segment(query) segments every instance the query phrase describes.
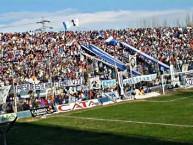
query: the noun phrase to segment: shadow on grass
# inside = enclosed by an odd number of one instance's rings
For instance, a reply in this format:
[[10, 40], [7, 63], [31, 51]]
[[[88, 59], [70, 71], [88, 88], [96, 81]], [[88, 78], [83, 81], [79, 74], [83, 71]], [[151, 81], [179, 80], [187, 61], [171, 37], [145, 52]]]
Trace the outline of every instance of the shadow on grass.
[[[184, 143], [171, 141], [166, 141], [154, 138], [147, 137], [143, 136], [134, 136], [136, 135], [126, 136], [118, 135], [110, 133], [98, 132], [85, 130], [81, 130], [73, 128], [65, 128], [54, 126], [38, 125], [30, 123], [16, 123], [12, 130], [8, 133], [8, 145], [193, 145], [193, 143], [187, 143], [189, 142]], [[0, 144], [2, 144], [2, 135], [0, 139]]]

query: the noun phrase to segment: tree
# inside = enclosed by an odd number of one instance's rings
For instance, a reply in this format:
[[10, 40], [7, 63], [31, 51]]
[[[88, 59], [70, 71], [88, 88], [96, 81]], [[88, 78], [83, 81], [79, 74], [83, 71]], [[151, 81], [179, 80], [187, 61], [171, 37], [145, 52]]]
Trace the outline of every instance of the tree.
[[191, 22], [189, 12], [186, 16], [185, 20], [186, 24], [187, 27], [191, 27]]
[[163, 22], [163, 27], [168, 27], [167, 19], [165, 18]]

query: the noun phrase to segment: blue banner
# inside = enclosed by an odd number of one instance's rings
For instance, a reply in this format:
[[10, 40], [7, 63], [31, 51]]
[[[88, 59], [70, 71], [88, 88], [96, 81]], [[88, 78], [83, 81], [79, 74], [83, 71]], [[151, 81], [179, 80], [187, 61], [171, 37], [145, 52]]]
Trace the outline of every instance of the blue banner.
[[105, 87], [112, 87], [116, 86], [116, 80], [114, 79], [110, 80], [104, 80], [102, 81], [102, 85], [103, 89]]
[[32, 116], [30, 110], [25, 111], [17, 112], [17, 117], [20, 118], [24, 118], [31, 117]]

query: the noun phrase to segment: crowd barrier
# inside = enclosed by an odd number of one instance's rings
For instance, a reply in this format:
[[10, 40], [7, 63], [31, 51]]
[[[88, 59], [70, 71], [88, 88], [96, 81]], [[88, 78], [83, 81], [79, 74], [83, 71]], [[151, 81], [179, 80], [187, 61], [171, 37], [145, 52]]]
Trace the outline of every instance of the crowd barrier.
[[[18, 119], [19, 118], [24, 118], [33, 116], [33, 117], [45, 115], [54, 113], [55, 112], [65, 112], [74, 110], [83, 109], [94, 107], [100, 105], [105, 105], [123, 101], [124, 99], [128, 100], [137, 99], [143, 99], [160, 95], [159, 91], [163, 90], [164, 94], [168, 90], [170, 90], [176, 88], [189, 88], [193, 86], [193, 71], [189, 71], [187, 72], [181, 72], [169, 74], [163, 74], [161, 77], [161, 81], [160, 85], [154, 86], [150, 88], [152, 92], [146, 93], [144, 95], [138, 94], [132, 95], [131, 91], [124, 92], [124, 96], [119, 96], [119, 93], [116, 91], [103, 92], [102, 95], [97, 97], [97, 99], [87, 100], [86, 101], [76, 100], [75, 98], [71, 97], [70, 96], [71, 100], [75, 99], [74, 102], [70, 101], [66, 102], [69, 104], [56, 105], [54, 110], [50, 111], [48, 107], [44, 107], [30, 110], [17, 112]], [[121, 83], [125, 86], [135, 85], [138, 83], [144, 82], [153, 83], [156, 78], [157, 80], [157, 75], [155, 74], [150, 74], [152, 75], [147, 75], [134, 77], [127, 79], [123, 79], [122, 82], [120, 81], [118, 82], [117, 83], [115, 79], [111, 80], [101, 80], [97, 77], [91, 79], [90, 84], [91, 85], [93, 81], [95, 82], [99, 82], [99, 84], [101, 84], [97, 89], [101, 90], [105, 87], [115, 87]], [[94, 88], [93, 85], [92, 88]]]
[[173, 91], [175, 89], [179, 89], [186, 88], [184, 89], [191, 88], [193, 87], [193, 70], [189, 70], [191, 71], [177, 72], [174, 73], [173, 71], [171, 74], [163, 74], [161, 77], [162, 86], [162, 90], [163, 94], [169, 91]]

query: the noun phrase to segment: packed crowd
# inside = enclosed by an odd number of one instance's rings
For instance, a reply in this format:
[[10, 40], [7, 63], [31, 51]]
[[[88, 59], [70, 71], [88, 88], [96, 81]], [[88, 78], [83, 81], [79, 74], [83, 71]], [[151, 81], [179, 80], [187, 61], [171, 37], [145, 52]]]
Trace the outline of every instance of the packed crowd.
[[[192, 56], [193, 54], [191, 49], [192, 37], [193, 33], [192, 28], [146, 28], [142, 29], [113, 30], [101, 31], [94, 31], [72, 32], [70, 31], [58, 33], [54, 32], [37, 33], [33, 32], [17, 33], [0, 33], [0, 47], [2, 52], [0, 72], [1, 74], [0, 79], [2, 83], [8, 84], [12, 84], [12, 79], [14, 74], [14, 82], [19, 84], [34, 80], [42, 82], [45, 82], [51, 79], [55, 81], [65, 79], [76, 79], [81, 77], [85, 78], [89, 77], [87, 73], [90, 73], [94, 70], [101, 72], [108, 71], [112, 72], [111, 69], [102, 63], [81, 55], [81, 49], [80, 44], [85, 43], [94, 44], [108, 53], [125, 63], [128, 63], [128, 57], [129, 53], [118, 45], [110, 45], [104, 41], [110, 36], [113, 36], [116, 40], [125, 42], [131, 45], [166, 64], [173, 64], [181, 66], [182, 64], [187, 63], [191, 64]], [[153, 65], [155, 69], [156, 65], [138, 55], [138, 71], [150, 73], [158, 69], [151, 70], [152, 67], [142, 67], [146, 64]]]
[[[80, 45], [85, 43], [89, 44], [93, 44], [104, 50], [106, 52], [112, 55], [119, 60], [126, 64], [129, 63], [128, 59], [130, 52], [122, 48], [119, 43], [116, 45], [111, 45], [105, 41], [105, 40], [111, 36], [116, 40], [125, 42], [145, 53], [168, 65], [173, 64], [178, 69], [182, 69], [182, 64], [189, 64], [189, 69], [193, 68], [192, 58], [193, 54], [193, 29], [189, 27], [176, 27], [172, 28], [143, 28], [135, 29], [113, 30], [90, 31], [74, 32], [70, 31], [62, 32], [47, 32], [41, 33], [37, 32], [11, 33], [0, 33], [0, 63], [1, 61], [0, 70], [0, 81], [1, 85], [23, 84], [31, 82], [35, 82], [40, 83], [53, 81], [51, 82], [66, 80], [74, 80], [82, 78], [84, 80], [84, 84], [87, 85], [87, 78], [94, 76], [99, 75], [101, 79], [116, 79], [116, 69], [109, 66], [98, 60], [85, 56], [84, 53], [90, 54], [85, 50], [81, 49]], [[143, 74], [150, 74], [157, 73], [161, 70], [158, 65], [153, 63], [137, 54], [137, 71]]]

